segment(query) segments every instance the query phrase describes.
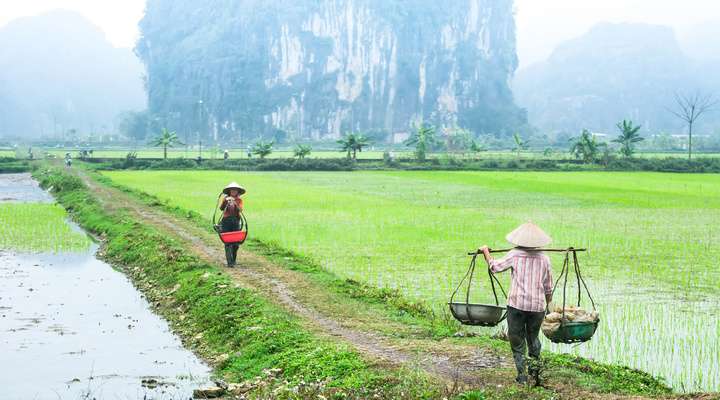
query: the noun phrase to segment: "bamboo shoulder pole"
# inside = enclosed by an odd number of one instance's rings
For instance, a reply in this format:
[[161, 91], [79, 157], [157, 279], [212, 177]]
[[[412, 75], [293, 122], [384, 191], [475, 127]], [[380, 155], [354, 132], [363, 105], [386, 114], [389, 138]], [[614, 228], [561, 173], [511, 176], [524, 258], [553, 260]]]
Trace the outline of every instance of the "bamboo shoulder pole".
[[[548, 248], [546, 249], [542, 248], [532, 249], [532, 251], [553, 252], [582, 252], [588, 250], [584, 248], [575, 248], [569, 247], [571, 248], [563, 248], [565, 249], [557, 248]], [[489, 249], [490, 253], [502, 253], [509, 252], [515, 248], [510, 248], [508, 249]], [[474, 252], [469, 252], [468, 255], [474, 255], [482, 253], [478, 249]]]

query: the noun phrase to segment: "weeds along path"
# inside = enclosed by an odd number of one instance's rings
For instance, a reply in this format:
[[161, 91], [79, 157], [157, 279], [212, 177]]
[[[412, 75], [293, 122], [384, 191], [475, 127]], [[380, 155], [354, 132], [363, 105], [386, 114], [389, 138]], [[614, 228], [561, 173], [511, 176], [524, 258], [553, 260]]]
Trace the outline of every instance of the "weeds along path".
[[[459, 346], [441, 349], [435, 341], [411, 340], [394, 340], [381, 333], [358, 329], [352, 325], [362, 325], [363, 321], [352, 320], [353, 315], [344, 314], [341, 318], [336, 318], [318, 310], [317, 303], [333, 300], [331, 295], [319, 293], [322, 289], [316, 287], [298, 272], [290, 271], [275, 264], [262, 257], [241, 249], [238, 255], [238, 268], [224, 269], [241, 286], [264, 292], [275, 301], [302, 318], [309, 328], [319, 334], [337, 338], [349, 344], [363, 354], [379, 362], [400, 366], [418, 367], [430, 373], [452, 381], [477, 384], [488, 383], [488, 376], [481, 371], [493, 368], [497, 372], [497, 367], [510, 370], [509, 360], [489, 350]], [[188, 244], [198, 256], [207, 261], [220, 265], [225, 263], [224, 252], [216, 237], [191, 222], [169, 214], [160, 209], [146, 205], [124, 192], [97, 182], [82, 170], [77, 170], [80, 177], [104, 206], [112, 210], [124, 209], [139, 219]], [[386, 330], [403, 330], [399, 323], [384, 320]]]

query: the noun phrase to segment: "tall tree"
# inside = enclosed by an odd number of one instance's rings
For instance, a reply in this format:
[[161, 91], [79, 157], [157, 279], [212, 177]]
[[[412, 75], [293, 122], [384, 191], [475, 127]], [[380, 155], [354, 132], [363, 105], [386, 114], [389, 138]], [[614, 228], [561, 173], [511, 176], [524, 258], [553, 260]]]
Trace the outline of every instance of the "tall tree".
[[348, 153], [346, 158], [356, 160], [357, 158], [357, 152], [362, 152], [362, 149], [370, 145], [369, 139], [361, 134], [352, 133], [348, 133], [341, 139], [336, 142], [340, 145], [340, 151]]
[[300, 144], [295, 147], [295, 148], [293, 152], [295, 157], [299, 159], [303, 159], [311, 153], [312, 149], [313, 148], [309, 145], [304, 145]]
[[414, 146], [416, 158], [421, 161], [425, 161], [427, 153], [436, 142], [436, 130], [432, 125], [422, 124], [405, 142], [406, 146]]
[[517, 152], [517, 157], [520, 158], [520, 156], [521, 150], [525, 150], [529, 147], [528, 142], [527, 140], [522, 139], [518, 133], [513, 133], [513, 137], [515, 144], [513, 150]]
[[692, 140], [693, 126], [697, 119], [715, 106], [717, 102], [711, 94], [706, 95], [702, 94], [698, 91], [691, 95], [687, 95], [678, 93], [675, 94], [675, 107], [668, 109], [671, 113], [685, 122], [688, 128], [688, 159], [692, 160]]
[[254, 154], [260, 157], [260, 159], [263, 159], [269, 155], [273, 152], [274, 141], [266, 142], [260, 141], [255, 144], [251, 150], [253, 154]]
[[632, 120], [624, 120], [616, 124], [616, 127], [621, 131], [618, 137], [612, 140], [612, 142], [621, 144], [621, 146], [619, 151], [624, 157], [629, 158], [635, 153], [635, 144], [644, 140], [637, 132], [641, 129], [641, 125], [634, 126]]
[[164, 159], [167, 159], [167, 147], [173, 147], [176, 145], [182, 145], [175, 131], [170, 131], [166, 128], [163, 128], [159, 136], [154, 139], [150, 144], [157, 147], [163, 147]]
[[579, 137], [570, 139], [571, 143], [570, 151], [576, 158], [581, 159], [586, 163], [592, 163], [598, 160], [601, 152], [607, 145], [603, 143], [598, 143], [594, 135], [593, 135], [586, 129], [584, 129]]

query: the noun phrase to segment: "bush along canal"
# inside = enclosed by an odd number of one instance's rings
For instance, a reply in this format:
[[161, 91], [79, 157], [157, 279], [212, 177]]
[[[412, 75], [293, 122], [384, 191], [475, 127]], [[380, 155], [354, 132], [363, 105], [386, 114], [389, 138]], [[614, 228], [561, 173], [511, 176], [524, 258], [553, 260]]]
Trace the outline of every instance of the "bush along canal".
[[148, 302], [133, 286], [127, 277], [95, 257], [99, 247], [78, 227], [68, 221], [64, 210], [26, 174], [0, 175], [0, 278], [0, 356], [3, 366], [0, 382], [2, 399], [100, 399], [104, 398], [153, 399], [189, 399], [193, 390], [207, 383], [211, 369], [184, 347], [177, 336], [170, 332], [167, 322], [153, 313]]

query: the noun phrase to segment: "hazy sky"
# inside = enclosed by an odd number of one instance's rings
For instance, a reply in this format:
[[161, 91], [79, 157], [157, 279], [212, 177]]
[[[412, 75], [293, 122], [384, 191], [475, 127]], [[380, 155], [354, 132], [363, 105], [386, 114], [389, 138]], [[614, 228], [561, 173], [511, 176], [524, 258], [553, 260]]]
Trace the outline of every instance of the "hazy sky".
[[[557, 44], [567, 39], [578, 36], [585, 32], [593, 25], [601, 21], [622, 22], [643, 22], [673, 26], [680, 34], [687, 26], [712, 20], [720, 21], [720, 1], [712, 0], [515, 0], [518, 31], [518, 50], [521, 66], [546, 58]], [[64, 8], [79, 11], [105, 30], [108, 38], [118, 46], [131, 47], [137, 38], [137, 23], [141, 17], [144, 9], [145, 0], [0, 0], [0, 26], [17, 17], [31, 15], [56, 8]]]

